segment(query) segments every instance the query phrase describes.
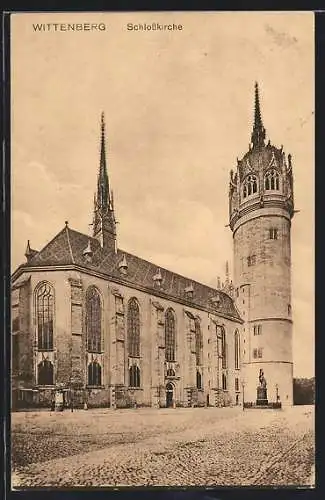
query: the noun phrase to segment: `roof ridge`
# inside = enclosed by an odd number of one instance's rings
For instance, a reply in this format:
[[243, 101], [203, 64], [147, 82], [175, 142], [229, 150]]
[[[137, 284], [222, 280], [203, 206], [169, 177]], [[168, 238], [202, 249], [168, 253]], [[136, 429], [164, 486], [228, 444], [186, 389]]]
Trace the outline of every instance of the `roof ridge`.
[[75, 260], [73, 254], [70, 240], [69, 235], [69, 227], [67, 226], [65, 227], [67, 239], [70, 254], [72, 261], [73, 264], [75, 264]]

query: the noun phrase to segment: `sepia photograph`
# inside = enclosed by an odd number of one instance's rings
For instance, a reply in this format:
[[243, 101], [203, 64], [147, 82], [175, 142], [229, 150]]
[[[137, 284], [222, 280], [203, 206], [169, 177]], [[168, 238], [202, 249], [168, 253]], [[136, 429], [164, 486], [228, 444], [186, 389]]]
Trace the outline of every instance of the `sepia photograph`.
[[11, 489], [43, 488], [226, 487], [315, 488], [314, 170], [314, 93], [315, 81], [314, 14], [310, 12], [101, 12], [13, 13], [10, 21], [11, 157], [11, 354]]

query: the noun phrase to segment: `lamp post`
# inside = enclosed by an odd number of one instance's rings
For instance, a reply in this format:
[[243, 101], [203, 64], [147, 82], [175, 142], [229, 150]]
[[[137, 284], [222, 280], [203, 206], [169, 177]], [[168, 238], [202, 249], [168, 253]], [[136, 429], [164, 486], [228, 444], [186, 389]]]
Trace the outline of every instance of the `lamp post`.
[[246, 381], [242, 380], [242, 400], [243, 412], [245, 409], [244, 405], [245, 401], [244, 394], [245, 382]]
[[278, 390], [278, 384], [275, 384], [276, 392], [276, 402], [277, 404], [279, 399]]

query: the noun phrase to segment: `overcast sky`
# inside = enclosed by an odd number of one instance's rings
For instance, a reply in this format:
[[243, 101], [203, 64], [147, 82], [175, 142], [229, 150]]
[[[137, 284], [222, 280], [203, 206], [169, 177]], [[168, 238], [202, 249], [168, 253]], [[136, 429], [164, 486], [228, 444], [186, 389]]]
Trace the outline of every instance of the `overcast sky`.
[[[232, 264], [232, 235], [228, 225], [228, 193], [229, 171], [236, 166], [236, 158], [247, 152], [252, 127], [254, 80], [260, 83], [262, 116], [268, 139], [293, 157], [296, 214], [292, 226], [292, 261], [294, 340], [294, 376], [314, 376], [314, 47], [313, 14], [309, 13], [204, 13], [44, 14], [15, 14], [12, 22], [12, 270], [23, 261], [27, 239], [31, 239], [31, 246], [39, 250], [68, 222], [71, 228], [87, 233], [92, 219], [93, 200], [99, 160], [100, 113], [104, 110], [106, 119], [109, 175], [114, 194], [118, 226], [118, 247], [197, 280], [215, 286], [217, 275], [224, 277], [226, 259]], [[106, 31], [53, 32], [34, 32], [33, 23], [105, 23]], [[184, 26], [181, 31], [134, 32], [126, 29], [127, 23], [172, 22]]]

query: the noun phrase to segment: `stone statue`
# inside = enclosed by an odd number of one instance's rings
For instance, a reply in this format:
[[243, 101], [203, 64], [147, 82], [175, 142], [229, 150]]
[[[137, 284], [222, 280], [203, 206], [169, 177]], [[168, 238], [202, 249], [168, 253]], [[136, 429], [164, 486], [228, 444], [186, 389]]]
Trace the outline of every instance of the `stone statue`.
[[266, 378], [265, 380], [263, 369], [260, 369], [259, 379], [260, 385], [261, 388], [266, 389], [267, 384], [266, 382]]

